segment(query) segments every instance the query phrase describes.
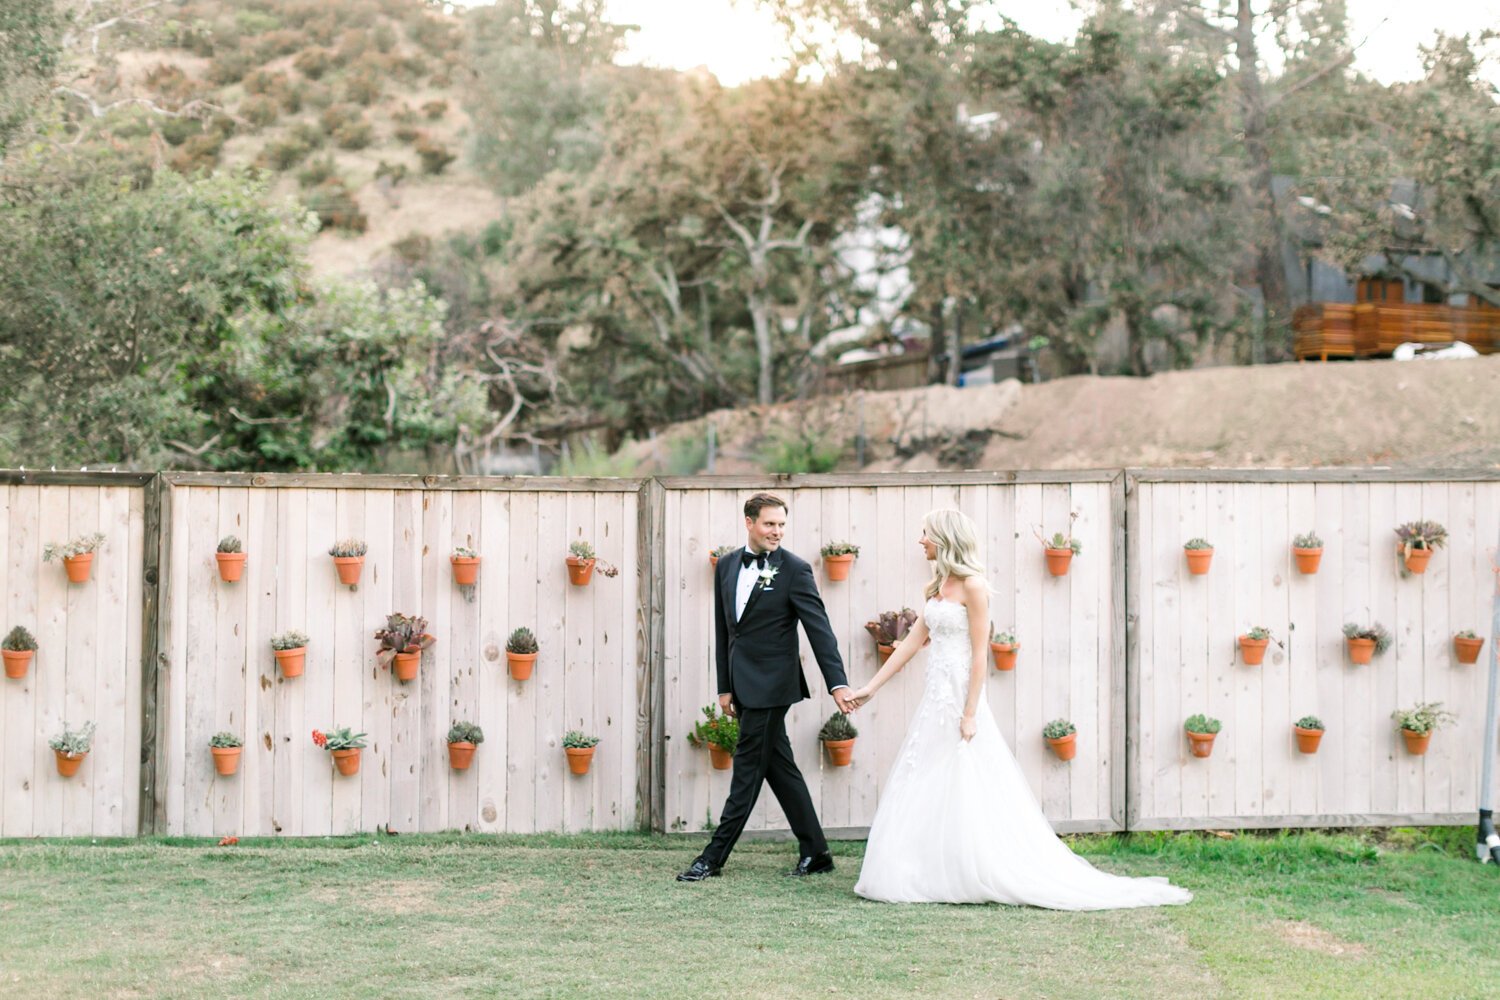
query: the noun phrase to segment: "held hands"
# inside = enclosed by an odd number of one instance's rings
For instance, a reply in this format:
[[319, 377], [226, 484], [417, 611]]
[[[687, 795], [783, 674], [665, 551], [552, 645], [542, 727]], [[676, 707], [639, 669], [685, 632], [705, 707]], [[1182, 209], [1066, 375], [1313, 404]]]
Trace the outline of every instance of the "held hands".
[[842, 690], [837, 693], [846, 695], [845, 702], [839, 708], [847, 714], [854, 712], [868, 702], [873, 696], [873, 692], [866, 687], [852, 692]]
[[966, 742], [971, 741], [977, 732], [977, 724], [975, 718], [969, 715], [965, 715], [961, 717], [960, 726], [960, 732], [962, 739]]
[[854, 699], [849, 688], [845, 687], [832, 692], [832, 695], [840, 712], [847, 715], [853, 713], [858, 707], [858, 703]]

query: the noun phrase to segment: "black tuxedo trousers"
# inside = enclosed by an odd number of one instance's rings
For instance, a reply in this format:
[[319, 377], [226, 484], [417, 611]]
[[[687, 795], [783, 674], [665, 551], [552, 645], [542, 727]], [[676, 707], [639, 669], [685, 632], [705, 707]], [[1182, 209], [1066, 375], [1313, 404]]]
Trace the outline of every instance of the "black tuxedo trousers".
[[768, 708], [740, 708], [740, 740], [735, 751], [730, 790], [717, 827], [701, 858], [713, 865], [722, 867], [737, 842], [756, 803], [763, 782], [769, 784], [799, 843], [800, 858], [826, 852], [828, 848], [808, 787], [795, 761], [785, 725], [788, 706]]

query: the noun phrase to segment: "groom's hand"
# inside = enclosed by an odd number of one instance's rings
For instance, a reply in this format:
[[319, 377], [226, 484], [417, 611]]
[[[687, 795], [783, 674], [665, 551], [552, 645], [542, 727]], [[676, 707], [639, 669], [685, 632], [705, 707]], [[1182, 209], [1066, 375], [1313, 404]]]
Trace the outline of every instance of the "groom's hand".
[[833, 697], [840, 712], [846, 714], [851, 714], [858, 708], [858, 703], [850, 697], [851, 688], [843, 687], [833, 692]]
[[726, 715], [730, 717], [737, 717], [737, 712], [733, 704], [732, 697], [730, 694], [721, 694], [719, 697], [720, 710]]

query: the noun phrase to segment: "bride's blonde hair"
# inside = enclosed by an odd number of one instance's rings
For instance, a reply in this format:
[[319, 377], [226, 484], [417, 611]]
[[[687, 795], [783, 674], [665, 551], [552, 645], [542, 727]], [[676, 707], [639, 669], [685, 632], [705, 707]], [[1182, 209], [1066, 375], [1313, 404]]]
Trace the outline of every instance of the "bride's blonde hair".
[[928, 539], [934, 543], [936, 549], [933, 576], [925, 590], [925, 596], [929, 598], [937, 596], [945, 579], [952, 577], [961, 579], [972, 576], [984, 579], [985, 568], [979, 560], [977, 532], [973, 521], [961, 511], [954, 509], [939, 509], [928, 512], [922, 519], [922, 527]]

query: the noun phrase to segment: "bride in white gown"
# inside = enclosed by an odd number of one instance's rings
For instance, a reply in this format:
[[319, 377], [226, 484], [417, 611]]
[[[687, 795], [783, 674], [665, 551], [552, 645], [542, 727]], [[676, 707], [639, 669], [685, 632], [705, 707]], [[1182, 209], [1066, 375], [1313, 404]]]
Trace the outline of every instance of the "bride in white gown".
[[989, 589], [977, 558], [977, 537], [969, 517], [956, 510], [935, 510], [924, 517], [921, 543], [935, 570], [921, 617], [874, 678], [851, 699], [862, 706], [931, 639], [923, 695], [880, 799], [855, 892], [868, 899], [890, 902], [996, 903], [1019, 904], [1065, 910], [1093, 910], [1187, 903], [1192, 894], [1159, 878], [1128, 878], [1101, 872], [1071, 851], [1054, 833], [998, 728], [983, 692], [988, 664]]

